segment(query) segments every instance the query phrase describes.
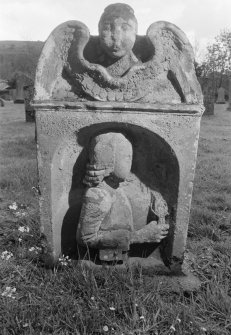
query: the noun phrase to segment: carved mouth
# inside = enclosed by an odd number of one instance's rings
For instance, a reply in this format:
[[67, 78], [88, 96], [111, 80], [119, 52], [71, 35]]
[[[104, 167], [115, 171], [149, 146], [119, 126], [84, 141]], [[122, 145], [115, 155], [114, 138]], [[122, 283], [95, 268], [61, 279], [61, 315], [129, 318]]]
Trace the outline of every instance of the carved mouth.
[[120, 51], [120, 48], [118, 47], [114, 47], [110, 50], [113, 52], [117, 52]]

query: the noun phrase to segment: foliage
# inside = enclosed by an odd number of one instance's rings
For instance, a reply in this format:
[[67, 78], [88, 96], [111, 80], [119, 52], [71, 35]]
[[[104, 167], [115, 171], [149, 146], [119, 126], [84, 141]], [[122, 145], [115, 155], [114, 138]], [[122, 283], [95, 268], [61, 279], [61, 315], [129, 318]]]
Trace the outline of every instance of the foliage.
[[200, 68], [206, 77], [209, 74], [217, 72], [221, 74], [221, 75], [226, 74], [228, 74], [231, 70], [231, 30], [226, 29], [226, 30], [221, 31], [220, 34], [215, 37], [215, 42], [207, 46], [207, 53], [205, 59], [206, 60], [202, 63]]
[[38, 60], [40, 54], [44, 43], [37, 41], [0, 41], [0, 78], [1, 78], [13, 81], [15, 72], [19, 72], [24, 73], [28, 75], [33, 78], [34, 77], [37, 64]]

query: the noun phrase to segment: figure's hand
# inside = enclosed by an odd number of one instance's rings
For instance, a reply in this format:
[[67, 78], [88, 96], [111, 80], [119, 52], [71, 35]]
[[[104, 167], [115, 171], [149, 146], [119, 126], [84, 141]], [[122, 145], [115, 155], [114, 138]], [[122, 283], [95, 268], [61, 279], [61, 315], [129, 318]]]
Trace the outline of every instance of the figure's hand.
[[157, 242], [158, 243], [167, 236], [169, 228], [169, 224], [161, 223], [158, 224], [156, 221], [151, 221], [146, 227], [150, 226], [150, 238], [154, 239], [153, 240], [153, 242]]
[[91, 187], [93, 186], [97, 186], [103, 180], [105, 176], [106, 169], [98, 169], [95, 165], [87, 164], [87, 167], [86, 174], [83, 180], [83, 183]]
[[155, 221], [152, 221], [149, 223], [141, 229], [135, 232], [133, 237], [131, 243], [158, 243], [166, 237], [168, 233], [169, 227], [169, 225], [163, 223], [159, 224]]

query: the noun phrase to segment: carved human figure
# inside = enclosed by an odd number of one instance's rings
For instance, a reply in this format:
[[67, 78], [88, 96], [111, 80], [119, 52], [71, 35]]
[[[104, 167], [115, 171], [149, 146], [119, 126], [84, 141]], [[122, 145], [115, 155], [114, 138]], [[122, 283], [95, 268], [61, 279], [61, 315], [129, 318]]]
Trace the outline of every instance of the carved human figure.
[[[143, 184], [140, 181], [131, 171], [132, 160], [133, 152], [132, 145], [126, 137], [120, 133], [105, 133], [97, 136], [91, 140], [89, 154], [89, 162], [84, 182], [87, 186], [83, 200], [79, 223], [77, 233], [77, 240], [80, 244], [84, 244], [91, 248], [102, 249], [108, 248], [113, 249], [119, 249], [125, 251], [129, 250], [130, 244], [143, 243], [157, 243], [167, 236], [169, 227], [165, 222], [165, 218], [167, 214], [167, 205], [160, 193], [151, 190]], [[148, 218], [151, 212], [153, 218], [148, 223]]]

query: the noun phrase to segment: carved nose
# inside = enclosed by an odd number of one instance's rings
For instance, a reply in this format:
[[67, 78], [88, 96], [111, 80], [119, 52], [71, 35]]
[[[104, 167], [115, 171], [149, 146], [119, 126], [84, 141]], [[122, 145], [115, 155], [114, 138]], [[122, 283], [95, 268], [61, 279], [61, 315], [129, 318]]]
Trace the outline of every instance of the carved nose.
[[112, 38], [114, 42], [117, 42], [115, 43], [119, 46], [121, 43], [121, 31], [117, 29], [117, 30], [114, 31], [112, 35]]

